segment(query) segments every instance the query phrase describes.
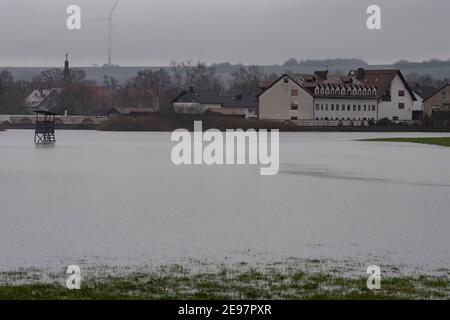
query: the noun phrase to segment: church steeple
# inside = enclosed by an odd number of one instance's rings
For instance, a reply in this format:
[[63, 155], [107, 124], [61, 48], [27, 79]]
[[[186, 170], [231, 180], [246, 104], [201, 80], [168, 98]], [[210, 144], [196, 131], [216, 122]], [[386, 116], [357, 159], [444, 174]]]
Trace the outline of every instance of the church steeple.
[[64, 71], [64, 76], [67, 80], [70, 75], [69, 63], [68, 58], [68, 53], [66, 53], [66, 57]]

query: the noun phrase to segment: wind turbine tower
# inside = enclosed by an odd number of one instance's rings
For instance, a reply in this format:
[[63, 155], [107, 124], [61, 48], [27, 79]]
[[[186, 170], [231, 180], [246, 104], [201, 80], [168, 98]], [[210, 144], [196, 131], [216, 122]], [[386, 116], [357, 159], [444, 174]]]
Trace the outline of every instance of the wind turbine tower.
[[107, 67], [112, 67], [112, 31], [115, 30], [113, 22], [113, 14], [120, 0], [116, 0], [116, 1], [109, 14], [108, 17], [100, 19], [93, 19], [96, 21], [106, 21], [108, 24], [108, 62]]

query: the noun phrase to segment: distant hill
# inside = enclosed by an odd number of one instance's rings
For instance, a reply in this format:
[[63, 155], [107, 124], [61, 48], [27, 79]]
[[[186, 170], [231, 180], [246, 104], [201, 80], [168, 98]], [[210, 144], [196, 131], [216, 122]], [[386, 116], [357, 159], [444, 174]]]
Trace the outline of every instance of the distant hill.
[[[415, 73], [419, 75], [429, 75], [434, 78], [439, 79], [450, 78], [450, 61], [433, 60], [422, 62], [416, 62], [400, 61], [394, 64], [388, 65], [368, 65], [363, 60], [355, 59], [329, 59], [325, 60], [308, 60], [297, 62], [288, 60], [284, 65], [266, 65], [260, 66], [265, 73], [269, 74], [273, 73], [280, 74], [287, 72], [302, 73], [312, 73], [317, 70], [325, 69], [329, 69], [332, 74], [345, 74], [350, 70], [362, 67], [369, 69], [388, 69], [397, 68], [401, 70], [405, 75]], [[131, 67], [114, 67], [110, 68], [104, 67], [87, 67], [77, 68], [85, 71], [87, 79], [101, 83], [105, 76], [113, 77], [122, 83], [136, 75], [138, 71], [148, 69], [156, 69], [160, 67], [129, 66]], [[4, 68], [0, 67], [0, 69], [8, 69], [13, 74], [15, 79], [20, 80], [29, 80], [34, 76], [43, 71], [51, 68], [42, 67], [38, 68], [26, 67], [12, 67]], [[227, 79], [232, 72], [238, 69], [240, 65], [232, 65], [228, 63], [215, 64], [217, 72], [223, 79]]]

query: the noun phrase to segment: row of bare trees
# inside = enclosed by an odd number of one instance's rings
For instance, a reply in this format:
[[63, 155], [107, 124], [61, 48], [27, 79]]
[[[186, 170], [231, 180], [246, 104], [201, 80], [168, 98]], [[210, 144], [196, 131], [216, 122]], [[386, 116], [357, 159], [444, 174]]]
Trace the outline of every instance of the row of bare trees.
[[61, 69], [50, 69], [42, 72], [28, 81], [15, 81], [9, 71], [5, 70], [0, 73], [0, 113], [7, 114], [18, 114], [26, 112], [24, 101], [27, 95], [35, 89], [45, 89], [58, 88], [58, 98], [56, 112], [60, 114], [67, 113], [73, 115], [96, 115], [105, 114], [112, 106], [119, 106], [152, 108], [161, 110], [170, 109], [170, 103], [181, 91], [192, 87], [196, 89], [210, 90], [222, 95], [235, 95], [239, 94], [256, 96], [259, 92], [261, 81], [275, 79], [277, 74], [267, 75], [257, 66], [241, 66], [234, 72], [225, 76], [218, 73], [215, 65], [210, 66], [201, 62], [195, 63], [191, 61], [181, 62], [174, 62], [167, 68], [151, 69], [139, 71], [136, 76], [122, 84], [114, 78], [105, 76], [103, 83], [100, 85], [86, 79], [84, 71], [79, 69], [72, 69], [69, 76], [65, 75]]

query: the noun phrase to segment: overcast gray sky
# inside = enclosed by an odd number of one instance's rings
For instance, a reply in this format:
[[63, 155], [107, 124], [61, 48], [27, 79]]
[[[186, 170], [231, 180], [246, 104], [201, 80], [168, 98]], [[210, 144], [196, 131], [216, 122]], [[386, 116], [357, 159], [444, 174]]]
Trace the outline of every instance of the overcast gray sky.
[[[268, 64], [281, 63], [292, 56], [298, 59], [313, 59], [345, 57], [362, 58], [373, 64], [393, 62], [400, 59], [419, 60], [433, 58], [450, 59], [449, 20], [450, 0], [237, 0], [121, 0], [113, 17], [117, 31], [113, 38], [113, 63], [132, 66], [167, 65], [173, 60], [201, 60], [209, 63], [228, 61], [233, 63], [240, 62], [247, 64]], [[60, 66], [66, 50], [70, 53], [72, 64], [78, 66], [107, 63], [107, 28], [105, 23], [88, 20], [107, 16], [115, 0], [0, 0], [0, 66]], [[82, 9], [82, 31], [68, 31], [65, 26], [67, 15], [65, 11], [70, 4], [78, 4]], [[366, 27], [366, 9], [371, 4], [379, 4], [382, 9], [382, 31], [369, 31]]]

